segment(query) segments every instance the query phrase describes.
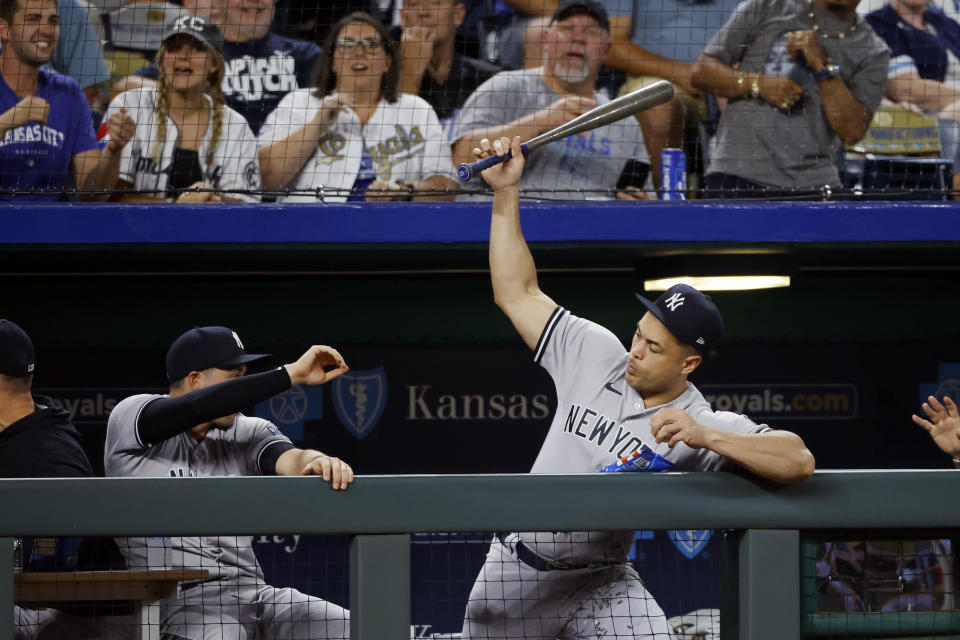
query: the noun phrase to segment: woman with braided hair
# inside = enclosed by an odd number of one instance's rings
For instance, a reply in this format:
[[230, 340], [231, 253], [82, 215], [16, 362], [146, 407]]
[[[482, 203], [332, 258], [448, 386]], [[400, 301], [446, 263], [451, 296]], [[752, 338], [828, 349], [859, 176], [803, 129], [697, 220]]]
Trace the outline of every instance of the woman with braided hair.
[[160, 74], [157, 86], [140, 88], [122, 93], [113, 100], [106, 115], [109, 142], [103, 154], [119, 147], [110, 157], [117, 189], [134, 189], [137, 193], [124, 194], [117, 199], [129, 201], [153, 201], [162, 200], [191, 203], [233, 201], [258, 201], [260, 182], [255, 136], [242, 116], [225, 105], [221, 87], [225, 64], [219, 51], [223, 43], [219, 30], [211, 21], [185, 13], [169, 25], [157, 55]]

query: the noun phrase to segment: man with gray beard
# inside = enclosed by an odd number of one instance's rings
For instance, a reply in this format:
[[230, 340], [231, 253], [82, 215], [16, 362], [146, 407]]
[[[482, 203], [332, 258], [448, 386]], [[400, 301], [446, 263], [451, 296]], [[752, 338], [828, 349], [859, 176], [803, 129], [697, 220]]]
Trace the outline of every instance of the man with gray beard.
[[[605, 9], [594, 0], [563, 0], [543, 36], [543, 67], [499, 73], [480, 86], [464, 104], [453, 130], [455, 164], [474, 161], [473, 149], [480, 146], [480, 140], [518, 136], [526, 140], [565, 123], [610, 98], [595, 90], [597, 74], [610, 48], [609, 20]], [[640, 128], [635, 119], [628, 118], [582, 134], [554, 142], [528, 154], [524, 176], [520, 186], [521, 196], [532, 198], [571, 199], [609, 199], [644, 200], [649, 161]], [[489, 191], [478, 192], [475, 186], [472, 192], [467, 187], [458, 199], [489, 198]]]

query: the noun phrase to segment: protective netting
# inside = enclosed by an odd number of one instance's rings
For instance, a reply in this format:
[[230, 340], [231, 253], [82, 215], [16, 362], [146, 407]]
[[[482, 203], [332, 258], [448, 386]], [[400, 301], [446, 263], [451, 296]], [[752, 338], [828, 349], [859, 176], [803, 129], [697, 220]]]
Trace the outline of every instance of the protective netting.
[[660, 0], [519, 1], [465, 0], [376, 0], [321, 4], [292, 0], [185, 0], [182, 5], [156, 0], [10, 0], [6, 6], [0, 135], [0, 192], [6, 200], [264, 201], [309, 202], [489, 199], [483, 179], [462, 180], [456, 166], [473, 160], [481, 140], [517, 136], [528, 142], [618, 97], [667, 79], [676, 91], [672, 100], [608, 124], [550, 141], [529, 151], [520, 195], [543, 200], [639, 200], [665, 198], [835, 199], [840, 198], [945, 198], [953, 188], [953, 163], [959, 147], [960, 24], [953, 4], [856, 2], [836, 3], [814, 0], [676, 2]]

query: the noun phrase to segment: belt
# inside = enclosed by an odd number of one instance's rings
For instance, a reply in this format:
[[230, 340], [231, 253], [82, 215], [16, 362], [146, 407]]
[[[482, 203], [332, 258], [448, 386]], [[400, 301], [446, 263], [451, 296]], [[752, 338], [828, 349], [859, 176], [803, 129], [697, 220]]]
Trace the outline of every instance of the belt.
[[202, 585], [209, 583], [217, 582], [217, 579], [211, 579], [209, 580], [204, 580], [189, 582], [181, 583], [179, 588], [181, 593], [183, 593]]
[[[606, 566], [610, 563], [601, 563], [573, 564], [561, 561], [549, 560], [538, 554], [521, 541], [517, 540], [513, 546], [515, 554], [519, 560], [530, 567], [539, 571], [568, 570], [582, 569], [602, 566]], [[498, 532], [494, 536], [505, 546], [507, 546], [506, 539], [510, 532]]]

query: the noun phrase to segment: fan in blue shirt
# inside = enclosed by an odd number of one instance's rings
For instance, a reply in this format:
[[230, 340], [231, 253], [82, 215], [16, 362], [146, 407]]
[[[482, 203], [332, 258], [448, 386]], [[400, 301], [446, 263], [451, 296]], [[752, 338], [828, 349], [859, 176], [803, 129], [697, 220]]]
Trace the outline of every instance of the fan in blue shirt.
[[60, 37], [60, 24], [56, 0], [0, 0], [0, 139], [0, 201], [57, 201], [66, 189], [75, 186], [82, 190], [103, 188], [99, 149], [94, 133], [89, 105], [77, 82], [70, 78], [40, 68], [51, 59]]

